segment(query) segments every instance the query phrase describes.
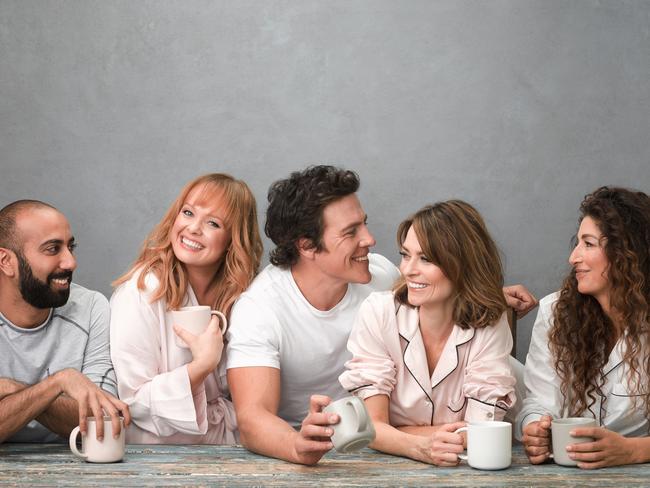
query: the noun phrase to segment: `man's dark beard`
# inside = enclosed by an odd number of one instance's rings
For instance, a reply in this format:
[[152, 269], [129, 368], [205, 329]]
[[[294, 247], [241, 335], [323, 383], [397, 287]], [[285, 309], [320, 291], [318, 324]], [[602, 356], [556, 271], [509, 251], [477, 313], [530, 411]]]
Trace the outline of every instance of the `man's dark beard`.
[[19, 289], [24, 300], [35, 308], [43, 309], [59, 307], [67, 303], [70, 292], [70, 287], [59, 291], [53, 290], [50, 285], [52, 279], [62, 278], [71, 279], [72, 275], [71, 271], [50, 274], [47, 278], [47, 282], [44, 282], [35, 277], [29, 264], [21, 253], [16, 253], [19, 265]]

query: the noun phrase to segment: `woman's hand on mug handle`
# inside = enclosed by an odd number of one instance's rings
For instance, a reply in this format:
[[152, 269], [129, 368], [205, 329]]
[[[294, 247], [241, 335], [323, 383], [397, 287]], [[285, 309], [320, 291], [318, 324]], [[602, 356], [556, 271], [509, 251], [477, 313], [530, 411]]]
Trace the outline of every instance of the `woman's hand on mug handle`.
[[535, 421], [528, 424], [523, 428], [523, 435], [522, 442], [527, 456], [531, 464], [540, 464], [546, 461], [550, 456], [550, 441], [551, 419], [550, 415], [543, 415], [539, 421]]
[[177, 325], [174, 325], [174, 332], [187, 344], [190, 349], [193, 359], [188, 365], [188, 372], [193, 390], [204, 381], [208, 374], [210, 374], [218, 365], [222, 355], [224, 345], [223, 338], [220, 328], [220, 317], [213, 315], [208, 326], [204, 332], [198, 335], [193, 334]]

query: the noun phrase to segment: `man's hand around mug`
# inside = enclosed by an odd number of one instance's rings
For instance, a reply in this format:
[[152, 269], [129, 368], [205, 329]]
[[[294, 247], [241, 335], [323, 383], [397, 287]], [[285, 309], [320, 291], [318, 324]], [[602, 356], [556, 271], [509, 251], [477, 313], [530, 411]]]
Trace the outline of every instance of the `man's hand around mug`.
[[[97, 419], [103, 419], [105, 414], [111, 417], [113, 436], [118, 438], [121, 430], [120, 416], [124, 417], [124, 425], [128, 426], [131, 420], [129, 409], [125, 403], [100, 388], [80, 372], [74, 369], [65, 369], [53, 375], [62, 392], [76, 401], [79, 409], [79, 426], [82, 434], [87, 434], [87, 419], [89, 411]], [[97, 439], [102, 440], [104, 436], [104, 424], [101, 420], [97, 425]]]
[[325, 453], [332, 449], [333, 445], [330, 439], [334, 431], [331, 426], [338, 423], [340, 419], [337, 414], [322, 412], [323, 408], [327, 406], [332, 401], [329, 397], [322, 395], [312, 395], [310, 398], [310, 408], [309, 413], [305, 418], [302, 423], [300, 431], [296, 433], [294, 445], [294, 455], [297, 463], [309, 465], [313, 465], [317, 463]]
[[543, 415], [539, 421], [535, 421], [528, 424], [523, 428], [523, 436], [522, 441], [527, 456], [531, 464], [540, 464], [549, 459], [551, 452], [550, 442], [551, 422], [551, 417], [548, 415]]

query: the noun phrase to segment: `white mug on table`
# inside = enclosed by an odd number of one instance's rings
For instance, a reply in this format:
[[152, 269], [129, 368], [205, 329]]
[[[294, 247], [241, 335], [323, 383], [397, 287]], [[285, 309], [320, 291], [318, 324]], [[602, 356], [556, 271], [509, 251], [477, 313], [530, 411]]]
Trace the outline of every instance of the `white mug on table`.
[[120, 461], [123, 459], [125, 451], [125, 429], [123, 419], [120, 417], [121, 428], [119, 437], [115, 438], [113, 436], [112, 420], [110, 416], [104, 416], [102, 420], [104, 424], [104, 437], [101, 441], [97, 439], [97, 421], [95, 417], [87, 417], [87, 433], [81, 438], [82, 449], [79, 451], [76, 444], [80, 429], [79, 425], [72, 430], [69, 439], [69, 444], [70, 448], [74, 454], [88, 462], [99, 463], [110, 463]]
[[507, 468], [511, 465], [512, 435], [512, 428], [510, 423], [498, 421], [483, 421], [479, 422], [470, 422], [467, 426], [456, 430], [455, 433], [467, 432], [467, 455], [459, 454], [460, 460], [466, 460], [471, 467], [483, 470], [498, 470]]

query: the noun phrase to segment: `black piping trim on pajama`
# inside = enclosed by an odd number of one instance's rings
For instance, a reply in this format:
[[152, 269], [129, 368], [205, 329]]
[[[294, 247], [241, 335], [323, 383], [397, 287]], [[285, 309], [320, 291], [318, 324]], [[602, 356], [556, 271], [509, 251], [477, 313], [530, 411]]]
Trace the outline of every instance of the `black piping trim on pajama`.
[[[607, 400], [605, 396], [601, 396], [600, 398], [599, 415], [598, 422], [601, 427], [603, 424], [603, 419], [607, 416], [606, 401]], [[605, 377], [609, 375], [613, 371], [623, 364], [623, 360], [622, 359], [606, 372], [602, 375]], [[595, 416], [595, 412], [594, 414], [589, 407], [589, 411]], [[617, 396], [623, 396], [621, 395], [614, 395], [612, 392], [612, 395]]]
[[508, 410], [508, 409], [498, 405], [499, 404], [493, 404], [488, 402], [482, 401], [478, 399], [473, 397], [468, 397], [471, 399], [478, 402], [483, 404], [486, 405], [498, 408], [507, 412]]
[[475, 334], [475, 330], [473, 334], [467, 341], [466, 341], [455, 346], [455, 349], [457, 357], [457, 363], [456, 367], [452, 370], [444, 377], [434, 385], [432, 386], [432, 390], [440, 384], [456, 370], [459, 366], [459, 354], [458, 349], [459, 347], [468, 343], [473, 340]]
[[466, 397], [465, 396], [464, 401], [460, 408], [457, 410], [452, 409], [448, 404], [447, 408], [451, 411], [455, 413], [457, 413], [461, 411], [466, 405], [468, 400], [468, 397]]
[[405, 354], [407, 350], [410, 345], [410, 341], [400, 334], [398, 334], [406, 343], [407, 345], [402, 354], [403, 356], [403, 362], [405, 367], [409, 373], [420, 387], [425, 395], [429, 400], [431, 404], [432, 409], [431, 414], [430, 425], [433, 425], [433, 420], [435, 408], [434, 403], [432, 399], [425, 388], [421, 385], [406, 363], [405, 358]]

